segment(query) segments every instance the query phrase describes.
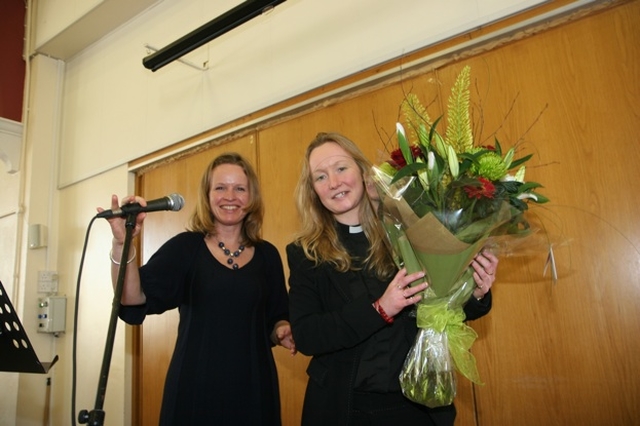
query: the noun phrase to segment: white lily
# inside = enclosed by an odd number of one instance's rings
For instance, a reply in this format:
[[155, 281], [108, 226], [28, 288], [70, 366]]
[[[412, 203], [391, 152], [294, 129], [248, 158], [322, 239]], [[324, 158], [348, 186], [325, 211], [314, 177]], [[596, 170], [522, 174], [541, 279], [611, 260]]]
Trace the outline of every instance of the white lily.
[[538, 201], [538, 197], [534, 194], [530, 193], [523, 193], [519, 195], [516, 197], [520, 200], [529, 199], [533, 199], [534, 201]]
[[437, 151], [439, 155], [443, 158], [445, 158], [447, 153], [446, 146], [447, 146], [444, 141], [442, 137], [440, 136], [438, 132], [434, 132], [434, 136], [436, 144], [435, 145]]
[[435, 163], [435, 154], [431, 151], [429, 151], [427, 157], [427, 166], [429, 171], [431, 171], [434, 169]]
[[507, 174], [500, 179], [501, 182], [511, 182], [516, 181], [522, 183], [524, 183], [525, 170], [525, 166], [521, 166], [515, 175], [511, 174]]
[[509, 150], [506, 154], [503, 161], [507, 169], [509, 168], [513, 160], [514, 154], [515, 156], [515, 151], [514, 147], [513, 147], [509, 149]]
[[459, 171], [459, 163], [457, 155], [454, 149], [449, 145], [446, 146], [447, 152], [447, 158], [449, 166], [449, 168], [454, 179], [458, 177]]

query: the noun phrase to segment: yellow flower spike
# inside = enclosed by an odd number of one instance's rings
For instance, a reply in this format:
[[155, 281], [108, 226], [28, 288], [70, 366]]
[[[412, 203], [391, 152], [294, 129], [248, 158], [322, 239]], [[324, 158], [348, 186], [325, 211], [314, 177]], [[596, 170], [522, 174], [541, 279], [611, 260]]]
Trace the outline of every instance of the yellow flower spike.
[[521, 166], [515, 176], [515, 179], [516, 181], [524, 183], [525, 171], [525, 166]]
[[452, 146], [448, 145], [446, 146], [447, 152], [447, 158], [449, 166], [450, 171], [453, 178], [457, 178], [459, 173], [459, 163], [457, 155], [455, 151]]
[[466, 65], [461, 71], [451, 89], [451, 93], [448, 102], [448, 107], [446, 137], [447, 142], [452, 145], [457, 153], [464, 153], [469, 151], [473, 146], [473, 135], [469, 110], [470, 106], [470, 66]]

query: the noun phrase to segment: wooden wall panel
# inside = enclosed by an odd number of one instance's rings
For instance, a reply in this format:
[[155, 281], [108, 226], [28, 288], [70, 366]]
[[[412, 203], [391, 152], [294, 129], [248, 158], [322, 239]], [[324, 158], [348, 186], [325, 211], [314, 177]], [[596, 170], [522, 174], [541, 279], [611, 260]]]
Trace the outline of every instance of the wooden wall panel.
[[488, 385], [478, 390], [478, 420], [481, 425], [637, 424], [640, 408], [637, 396], [640, 380], [632, 371], [640, 371], [640, 341], [631, 337], [640, 331], [640, 278], [640, 215], [631, 195], [640, 190], [635, 164], [640, 160], [639, 130], [640, 74], [640, 2], [633, 2], [470, 59], [475, 77], [492, 83], [486, 92], [494, 104], [493, 112], [499, 119], [509, 97], [520, 93], [511, 118], [501, 131], [505, 140], [520, 136], [541, 107], [548, 103], [548, 108], [526, 136], [524, 147], [536, 154], [527, 177], [543, 183], [552, 203], [537, 210], [555, 240], [567, 243], [555, 248], [560, 279], [555, 286], [543, 275], [545, 253], [503, 259], [495, 290], [495, 309], [475, 327], [482, 337], [476, 346], [480, 368]]
[[305, 147], [318, 131], [340, 131], [358, 143], [373, 161], [377, 160], [387, 138], [383, 131], [392, 132], [403, 90], [413, 90], [429, 105], [432, 118], [438, 116], [455, 76], [464, 65], [471, 64], [475, 90], [474, 100], [484, 111], [482, 136], [492, 143], [494, 130], [504, 147], [520, 141], [522, 151], [536, 154], [528, 166], [527, 178], [545, 183], [544, 193], [553, 200], [551, 204], [531, 210], [547, 229], [554, 246], [560, 277], [556, 285], [544, 273], [546, 253], [540, 245], [504, 256], [495, 289], [495, 308], [488, 317], [471, 324], [481, 335], [474, 348], [485, 385], [471, 388], [466, 379], [461, 379], [457, 402], [459, 413], [457, 425], [633, 424], [640, 411], [636, 398], [640, 383], [633, 371], [640, 371], [639, 342], [628, 337], [640, 330], [638, 243], [640, 218], [631, 201], [640, 184], [631, 175], [640, 155], [638, 132], [640, 34], [636, 29], [640, 15], [639, 2], [633, 2], [440, 68], [436, 72], [338, 102], [259, 132], [259, 156], [264, 177], [269, 179], [267, 199], [279, 212], [271, 217], [274, 234], [281, 235], [280, 249], [290, 240], [296, 224], [291, 196]]

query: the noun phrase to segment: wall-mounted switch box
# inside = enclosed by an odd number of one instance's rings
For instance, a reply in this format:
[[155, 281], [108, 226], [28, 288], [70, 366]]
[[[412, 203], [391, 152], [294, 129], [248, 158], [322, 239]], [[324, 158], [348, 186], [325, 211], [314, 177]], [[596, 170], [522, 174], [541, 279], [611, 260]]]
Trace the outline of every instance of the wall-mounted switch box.
[[57, 272], [53, 271], [38, 271], [38, 284], [37, 288], [39, 293], [56, 293], [58, 290], [58, 276]]
[[45, 333], [59, 333], [65, 331], [66, 319], [66, 296], [51, 296], [39, 299], [38, 322], [38, 332]]

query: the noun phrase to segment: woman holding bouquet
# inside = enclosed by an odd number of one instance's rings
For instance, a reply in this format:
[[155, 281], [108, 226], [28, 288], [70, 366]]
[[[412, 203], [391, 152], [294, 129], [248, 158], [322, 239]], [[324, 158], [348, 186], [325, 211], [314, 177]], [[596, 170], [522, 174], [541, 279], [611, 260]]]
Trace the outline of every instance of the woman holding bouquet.
[[[180, 233], [163, 244], [144, 266], [138, 267], [134, 250], [125, 265], [126, 271], [119, 315], [128, 324], [141, 324], [147, 316], [178, 308], [180, 317], [177, 340], [165, 383], [160, 419], [160, 425], [230, 425], [280, 426], [281, 422], [278, 380], [272, 349], [276, 345], [282, 345], [292, 353], [296, 353], [288, 318], [288, 300], [281, 258], [276, 248], [260, 237], [263, 214], [263, 205], [257, 177], [250, 163], [236, 153], [228, 153], [215, 158], [203, 173], [196, 207], [191, 217], [189, 231]], [[113, 235], [111, 259], [114, 284], [120, 268], [125, 234], [125, 218], [114, 217], [109, 220]], [[146, 214], [137, 215], [133, 236], [140, 234]], [[140, 197], [128, 196], [121, 200], [123, 204], [137, 202], [146, 207], [146, 201]], [[118, 197], [113, 194], [110, 209], [119, 209]]]
[[[432, 408], [411, 402], [403, 396], [398, 379], [403, 363], [417, 333], [416, 319], [409, 314], [428, 284], [408, 285], [423, 276], [422, 272], [407, 274], [404, 268], [398, 272], [385, 242], [386, 235], [375, 213], [377, 198], [373, 187], [367, 184], [371, 165], [357, 146], [343, 135], [336, 133], [320, 133], [308, 146], [296, 192], [296, 201], [303, 226], [295, 240], [286, 247], [290, 272], [290, 319], [297, 350], [313, 357], [307, 370], [309, 377], [303, 408], [302, 425], [381, 425], [398, 424], [453, 425], [456, 413], [454, 405]], [[473, 276], [478, 285], [464, 309], [467, 321], [486, 314], [491, 308], [491, 289], [498, 261], [491, 253], [480, 253], [472, 262]]]

